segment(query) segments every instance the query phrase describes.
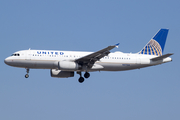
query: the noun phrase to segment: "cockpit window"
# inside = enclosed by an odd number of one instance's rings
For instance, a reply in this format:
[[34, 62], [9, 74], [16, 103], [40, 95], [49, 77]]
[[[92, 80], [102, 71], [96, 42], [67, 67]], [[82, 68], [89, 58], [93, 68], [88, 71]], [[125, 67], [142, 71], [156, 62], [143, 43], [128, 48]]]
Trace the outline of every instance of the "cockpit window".
[[11, 56], [20, 56], [20, 54], [18, 53], [14, 53], [16, 54], [12, 54]]

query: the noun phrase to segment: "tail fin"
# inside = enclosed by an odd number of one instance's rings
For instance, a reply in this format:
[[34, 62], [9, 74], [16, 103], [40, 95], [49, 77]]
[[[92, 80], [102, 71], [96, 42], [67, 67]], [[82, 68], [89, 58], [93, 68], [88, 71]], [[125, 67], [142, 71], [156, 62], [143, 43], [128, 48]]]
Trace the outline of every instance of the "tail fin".
[[169, 29], [160, 29], [155, 35], [147, 44], [139, 53], [139, 54], [143, 54], [152, 55], [162, 56], [166, 40]]

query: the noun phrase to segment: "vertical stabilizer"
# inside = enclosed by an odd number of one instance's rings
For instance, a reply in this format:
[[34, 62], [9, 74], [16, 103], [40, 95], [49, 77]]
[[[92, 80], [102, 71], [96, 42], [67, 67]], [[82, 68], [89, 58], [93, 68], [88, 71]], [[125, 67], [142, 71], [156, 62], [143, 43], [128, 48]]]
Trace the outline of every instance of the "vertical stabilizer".
[[161, 56], [163, 53], [164, 48], [167, 36], [169, 29], [160, 29], [155, 35], [147, 44], [139, 53], [140, 54], [154, 55]]

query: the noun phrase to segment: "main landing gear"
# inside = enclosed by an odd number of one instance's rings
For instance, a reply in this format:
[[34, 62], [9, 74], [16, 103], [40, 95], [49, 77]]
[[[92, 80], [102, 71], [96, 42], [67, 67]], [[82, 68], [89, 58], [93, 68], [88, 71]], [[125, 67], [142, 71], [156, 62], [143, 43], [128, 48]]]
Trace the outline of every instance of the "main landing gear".
[[[82, 76], [81, 72], [77, 72], [78, 75], [79, 73], [80, 77], [78, 80], [81, 84], [82, 83], [84, 82], [84, 78]], [[90, 76], [90, 75], [87, 71], [84, 75], [85, 78], [89, 78]]]
[[26, 73], [25, 78], [28, 78], [29, 76], [28, 72], [29, 74], [29, 68], [26, 68], [27, 75]]

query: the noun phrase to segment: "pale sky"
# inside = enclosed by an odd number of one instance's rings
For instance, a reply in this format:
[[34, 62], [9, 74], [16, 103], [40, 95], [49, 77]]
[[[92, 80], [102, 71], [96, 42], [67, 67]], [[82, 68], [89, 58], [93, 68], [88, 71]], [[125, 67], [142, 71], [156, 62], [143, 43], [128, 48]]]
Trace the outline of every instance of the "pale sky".
[[[72, 0], [29, 0], [25, 1], [21, 0], [5, 0], [0, 2], [0, 38], [1, 60], [0, 64], [1, 68], [0, 77], [0, 120], [79, 120], [156, 120], [180, 120], [180, 111], [180, 75], [179, 73], [180, 63], [179, 44], [180, 46], [180, 0], [159, 0], [153, 1], [135, 0], [137, 1], [129, 0], [93, 0], [89, 1], [79, 0], [74, 1]], [[50, 75], [50, 70], [30, 69], [30, 76], [27, 80], [24, 76], [27, 71], [23, 68], [17, 68], [8, 66], [4, 63], [4, 59], [16, 51], [28, 49], [59, 50], [82, 51], [90, 51], [94, 52], [114, 44], [120, 43], [119, 48], [112, 49], [112, 52], [118, 51], [135, 53], [140, 51], [144, 46], [154, 35], [160, 28], [169, 28], [169, 32], [164, 50], [164, 54], [169, 53], [174, 53], [172, 57], [173, 61], [160, 65], [136, 70], [116, 72], [92, 72], [90, 77], [82, 85], [78, 81], [79, 75], [75, 74], [75, 77], [66, 79], [52, 78]]]

